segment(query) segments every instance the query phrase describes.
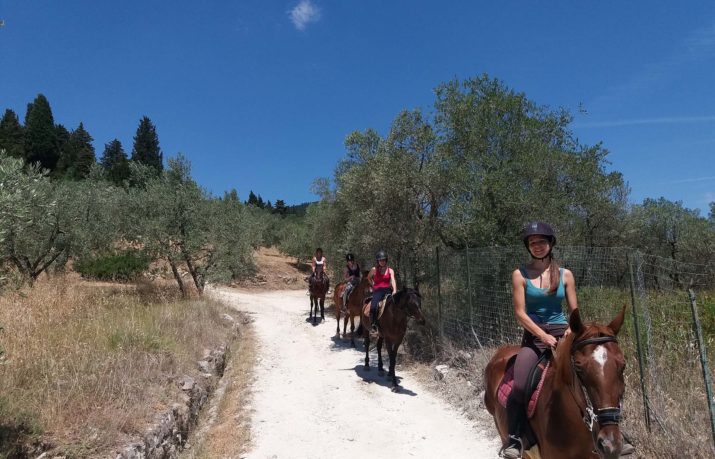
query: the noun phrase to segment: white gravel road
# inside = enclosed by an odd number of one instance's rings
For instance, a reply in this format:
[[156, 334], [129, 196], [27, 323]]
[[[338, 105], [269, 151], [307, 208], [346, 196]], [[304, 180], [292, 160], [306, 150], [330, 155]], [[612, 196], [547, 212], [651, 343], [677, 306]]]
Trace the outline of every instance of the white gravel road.
[[476, 430], [472, 423], [421, 387], [408, 371], [398, 365], [397, 374], [401, 378], [402, 392], [397, 394], [391, 392], [386, 378], [377, 376], [376, 359], [371, 358], [371, 372], [363, 371], [364, 353], [349, 347], [349, 342], [335, 339], [335, 319], [332, 315], [316, 327], [307, 322], [309, 300], [304, 291], [250, 292], [227, 289], [217, 289], [212, 292], [234, 308], [251, 314], [259, 344], [252, 401], [252, 450], [244, 457], [257, 459], [274, 458], [356, 458], [360, 457], [389, 458], [497, 458], [498, 439]]

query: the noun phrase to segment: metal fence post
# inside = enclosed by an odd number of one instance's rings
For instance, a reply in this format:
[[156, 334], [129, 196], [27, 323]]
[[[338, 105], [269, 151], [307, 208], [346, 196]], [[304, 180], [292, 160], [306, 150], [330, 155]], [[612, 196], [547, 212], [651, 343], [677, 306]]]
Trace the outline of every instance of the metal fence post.
[[438, 311], [439, 333], [440, 339], [443, 339], [444, 330], [443, 317], [442, 303], [441, 294], [441, 281], [440, 264], [440, 260], [439, 247], [436, 247], [436, 261], [437, 293]]
[[633, 266], [631, 257], [627, 254], [626, 256], [629, 270], [630, 288], [631, 296], [634, 331], [636, 342], [640, 381], [643, 400], [644, 414], [645, 421], [648, 432], [651, 432], [651, 423], [648, 399], [644, 377], [643, 353], [642, 350], [638, 319], [637, 304], [635, 293], [635, 286], [633, 272]]
[[469, 247], [467, 243], [465, 252], [466, 260], [467, 287], [468, 292], [469, 314], [470, 327], [473, 331], [473, 312], [472, 289], [471, 277], [470, 266], [470, 262]]
[[713, 447], [715, 447], [715, 404], [713, 398], [713, 392], [708, 363], [707, 355], [702, 336], [702, 331], [696, 303], [696, 297], [692, 288], [688, 288], [688, 292], [693, 320], [694, 330], [696, 335], [700, 359], [710, 414], [710, 419], [713, 442]]

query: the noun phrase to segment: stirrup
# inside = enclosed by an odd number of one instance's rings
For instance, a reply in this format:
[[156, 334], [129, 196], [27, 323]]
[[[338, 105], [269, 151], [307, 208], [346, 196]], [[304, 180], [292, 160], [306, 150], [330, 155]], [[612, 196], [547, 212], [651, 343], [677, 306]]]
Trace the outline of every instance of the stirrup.
[[516, 437], [510, 435], [507, 440], [507, 445], [502, 448], [499, 452], [499, 457], [502, 457], [506, 459], [517, 459], [523, 457], [523, 444], [521, 438]]

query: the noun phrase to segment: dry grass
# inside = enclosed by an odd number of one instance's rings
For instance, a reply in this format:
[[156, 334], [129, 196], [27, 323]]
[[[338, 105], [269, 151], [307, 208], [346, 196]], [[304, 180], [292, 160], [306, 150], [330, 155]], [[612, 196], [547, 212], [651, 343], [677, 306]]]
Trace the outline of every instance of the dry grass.
[[[707, 434], [709, 425], [703, 405], [702, 392], [697, 386], [702, 384], [698, 368], [680, 362], [680, 366], [675, 374], [680, 375], [680, 389], [677, 404], [673, 399], [667, 408], [668, 418], [665, 430], [654, 419], [651, 433], [647, 429], [643, 419], [642, 396], [639, 390], [637, 363], [629, 361], [625, 377], [627, 388], [623, 405], [624, 420], [621, 428], [636, 444], [636, 453], [632, 458], [712, 458], [714, 453]], [[475, 422], [489, 435], [497, 436], [492, 417], [488, 414], [483, 401], [485, 387], [483, 379], [484, 370], [496, 349], [465, 350], [445, 344], [440, 350], [439, 355], [430, 365], [424, 365], [424, 359], [411, 357], [412, 369], [425, 386]], [[435, 377], [434, 367], [439, 364], [449, 365], [449, 371], [443, 379]], [[668, 388], [660, 387], [660, 395], [676, 392], [676, 387]], [[697, 416], [698, 422], [692, 422]]]
[[135, 435], [143, 433], [156, 414], [178, 399], [178, 389], [173, 381], [185, 374], [197, 374], [196, 363], [205, 348], [214, 348], [229, 338], [230, 326], [220, 317], [224, 311], [220, 304], [205, 300], [181, 301], [174, 289], [156, 288], [146, 284], [133, 288], [97, 287], [62, 278], [39, 282], [34, 289], [5, 294], [0, 299], [0, 323], [4, 328], [0, 341], [5, 350], [5, 359], [0, 368], [0, 456], [21, 457], [29, 454], [28, 444], [49, 446], [71, 457], [103, 456]]
[[251, 386], [254, 375], [253, 369], [256, 358], [257, 340], [250, 325], [242, 328], [239, 340], [232, 347], [230, 358], [223, 376], [226, 387], [225, 393], [218, 407], [218, 413], [206, 436], [199, 445], [193, 443], [194, 447], [181, 456], [185, 459], [239, 458], [247, 452], [251, 444], [251, 432], [250, 428], [251, 414]]

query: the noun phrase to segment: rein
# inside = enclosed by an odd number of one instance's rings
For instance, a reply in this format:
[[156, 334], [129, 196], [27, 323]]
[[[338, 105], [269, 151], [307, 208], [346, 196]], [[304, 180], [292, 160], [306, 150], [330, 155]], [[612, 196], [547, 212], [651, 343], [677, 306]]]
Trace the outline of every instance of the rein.
[[616, 336], [601, 336], [577, 341], [572, 344], [571, 353], [571, 364], [572, 372], [583, 394], [586, 406], [584, 411], [572, 390], [570, 391], [582, 415], [582, 418], [592, 436], [594, 448], [594, 452], [598, 452], [597, 438], [597, 434], [594, 428], [594, 423], [599, 423], [599, 428], [608, 425], [619, 425], [622, 418], [620, 406], [616, 407], [594, 408], [584, 384], [579, 374], [576, 370], [574, 358], [574, 353], [579, 349], [587, 345], [613, 342], [618, 343]]

